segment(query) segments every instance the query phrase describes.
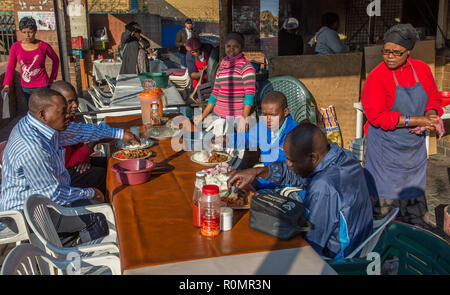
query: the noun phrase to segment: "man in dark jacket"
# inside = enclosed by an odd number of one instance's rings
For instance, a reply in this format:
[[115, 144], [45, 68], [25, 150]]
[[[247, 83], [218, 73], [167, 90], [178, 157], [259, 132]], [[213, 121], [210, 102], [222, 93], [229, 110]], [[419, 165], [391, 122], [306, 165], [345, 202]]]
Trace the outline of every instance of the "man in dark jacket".
[[283, 147], [287, 160], [283, 162], [274, 162], [265, 167], [248, 169], [232, 174], [228, 182], [229, 189], [233, 185], [242, 188], [253, 181], [257, 176], [262, 177], [274, 184], [302, 187], [306, 190], [306, 195], [299, 197], [308, 209], [308, 218], [314, 228], [305, 234], [305, 239], [320, 255], [331, 258], [344, 258], [357, 247], [372, 233], [373, 225], [372, 208], [363, 169], [357, 159], [348, 151], [341, 148], [336, 143], [328, 144], [326, 137], [318, 127], [309, 123], [304, 123], [294, 128], [286, 137]]
[[199, 37], [197, 33], [197, 32], [192, 29], [193, 24], [191, 19], [186, 19], [185, 23], [184, 24], [184, 28], [178, 31], [176, 36], [175, 45], [176, 45], [178, 49], [182, 67], [186, 68], [186, 55], [187, 49], [186, 51], [185, 45], [186, 41], [191, 38], [194, 37], [198, 38]]
[[132, 22], [127, 24], [125, 28], [126, 29], [124, 33], [122, 33], [121, 40], [119, 47], [119, 55], [121, 56], [122, 62], [121, 68], [119, 74], [137, 74], [138, 69], [137, 68], [139, 44], [141, 30], [139, 26], [136, 22]]

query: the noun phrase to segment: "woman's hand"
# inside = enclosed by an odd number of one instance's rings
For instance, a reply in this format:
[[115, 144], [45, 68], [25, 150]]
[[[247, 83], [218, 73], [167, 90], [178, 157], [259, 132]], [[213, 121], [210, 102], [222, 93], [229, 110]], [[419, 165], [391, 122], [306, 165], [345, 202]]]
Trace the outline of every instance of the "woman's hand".
[[430, 115], [426, 116], [416, 117], [417, 123], [416, 125], [421, 127], [425, 127], [428, 130], [435, 130], [435, 125], [439, 123], [439, 117], [434, 115]]
[[245, 132], [247, 131], [249, 127], [247, 117], [241, 117], [239, 120], [237, 131], [237, 132], [242, 133], [240, 132]]
[[202, 115], [196, 115], [198, 116], [194, 116], [193, 121], [195, 126], [196, 126], [202, 123], [203, 117]]

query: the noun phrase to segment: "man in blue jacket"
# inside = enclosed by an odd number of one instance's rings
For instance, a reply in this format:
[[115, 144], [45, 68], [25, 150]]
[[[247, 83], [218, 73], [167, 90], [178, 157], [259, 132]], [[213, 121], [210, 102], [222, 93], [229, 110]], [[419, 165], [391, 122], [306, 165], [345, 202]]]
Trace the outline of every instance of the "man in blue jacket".
[[313, 226], [312, 230], [306, 233], [305, 239], [320, 255], [331, 258], [341, 258], [345, 257], [365, 240], [372, 232], [372, 226], [373, 222], [372, 209], [365, 177], [359, 161], [348, 151], [341, 148], [336, 143], [328, 144], [326, 137], [318, 127], [309, 123], [304, 123], [294, 128], [287, 136], [283, 146], [286, 157], [286, 162], [275, 162], [265, 167], [247, 169], [233, 173], [228, 181], [229, 189], [233, 185], [239, 188], [243, 188], [257, 177], [262, 177], [275, 184], [302, 187], [306, 190], [306, 195], [301, 199], [309, 211], [308, 218]]
[[[238, 148], [244, 148], [244, 144], [243, 139], [245, 139], [245, 147], [252, 149], [259, 147], [261, 155], [261, 162], [266, 166], [273, 162], [286, 162], [286, 156], [284, 152], [281, 148], [288, 133], [298, 125], [289, 113], [289, 111], [286, 97], [281, 92], [273, 91], [267, 94], [263, 99], [261, 103], [262, 116], [263, 120], [261, 120], [252, 128], [244, 134], [236, 134], [235, 139]], [[270, 189], [280, 187], [262, 178], [258, 178], [257, 183], [258, 189]], [[230, 141], [228, 144], [232, 144]]]

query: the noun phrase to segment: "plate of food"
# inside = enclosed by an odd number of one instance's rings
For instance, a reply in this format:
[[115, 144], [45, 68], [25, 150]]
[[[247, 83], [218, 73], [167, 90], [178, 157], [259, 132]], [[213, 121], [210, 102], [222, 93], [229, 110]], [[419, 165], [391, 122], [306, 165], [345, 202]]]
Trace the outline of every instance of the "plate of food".
[[150, 148], [139, 148], [137, 149], [123, 149], [114, 153], [112, 157], [118, 160], [141, 159], [145, 159], [153, 155], [153, 151], [150, 150]]
[[226, 203], [227, 207], [229, 207], [233, 209], [250, 209], [250, 205], [252, 197], [253, 197], [254, 193], [253, 191], [249, 191], [238, 189], [236, 189], [233, 193], [233, 191], [226, 197], [222, 198], [222, 201]]
[[229, 162], [232, 158], [232, 156], [226, 153], [222, 152], [214, 152], [200, 151], [202, 152], [198, 152], [194, 153], [191, 157], [191, 160], [196, 163], [206, 166], [214, 166], [221, 163]]
[[121, 141], [118, 143], [118, 147], [121, 149], [133, 150], [136, 149], [145, 149], [151, 147], [155, 145], [155, 143], [153, 140], [144, 138], [142, 138], [140, 139], [141, 143], [139, 144], [134, 144], [132, 145], [127, 143], [123, 141]]

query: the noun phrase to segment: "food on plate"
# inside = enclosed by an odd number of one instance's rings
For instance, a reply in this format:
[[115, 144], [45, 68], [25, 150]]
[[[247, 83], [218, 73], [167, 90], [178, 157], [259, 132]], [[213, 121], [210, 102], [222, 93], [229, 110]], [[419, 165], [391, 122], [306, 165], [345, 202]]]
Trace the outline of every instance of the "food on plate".
[[226, 198], [226, 203], [228, 207], [247, 207], [250, 205], [251, 199], [254, 193], [252, 191], [248, 192], [243, 190], [237, 189], [235, 194], [231, 194], [227, 197]]
[[209, 156], [209, 155], [208, 151], [203, 151], [196, 153], [194, 156], [196, 161], [203, 162], [208, 162]]
[[149, 147], [145, 149], [125, 149], [118, 152], [114, 154], [115, 157], [121, 159], [135, 159], [144, 158], [150, 156], [152, 152]]
[[215, 167], [203, 170], [206, 174], [205, 180], [207, 185], [216, 185], [219, 187], [219, 191], [222, 192], [227, 192], [228, 188], [227, 187], [227, 181], [229, 177], [227, 175], [231, 170], [231, 166], [227, 163], [221, 163], [215, 166]]
[[208, 161], [208, 163], [219, 163], [226, 162], [229, 158], [226, 154], [215, 152], [213, 152], [209, 158]]

